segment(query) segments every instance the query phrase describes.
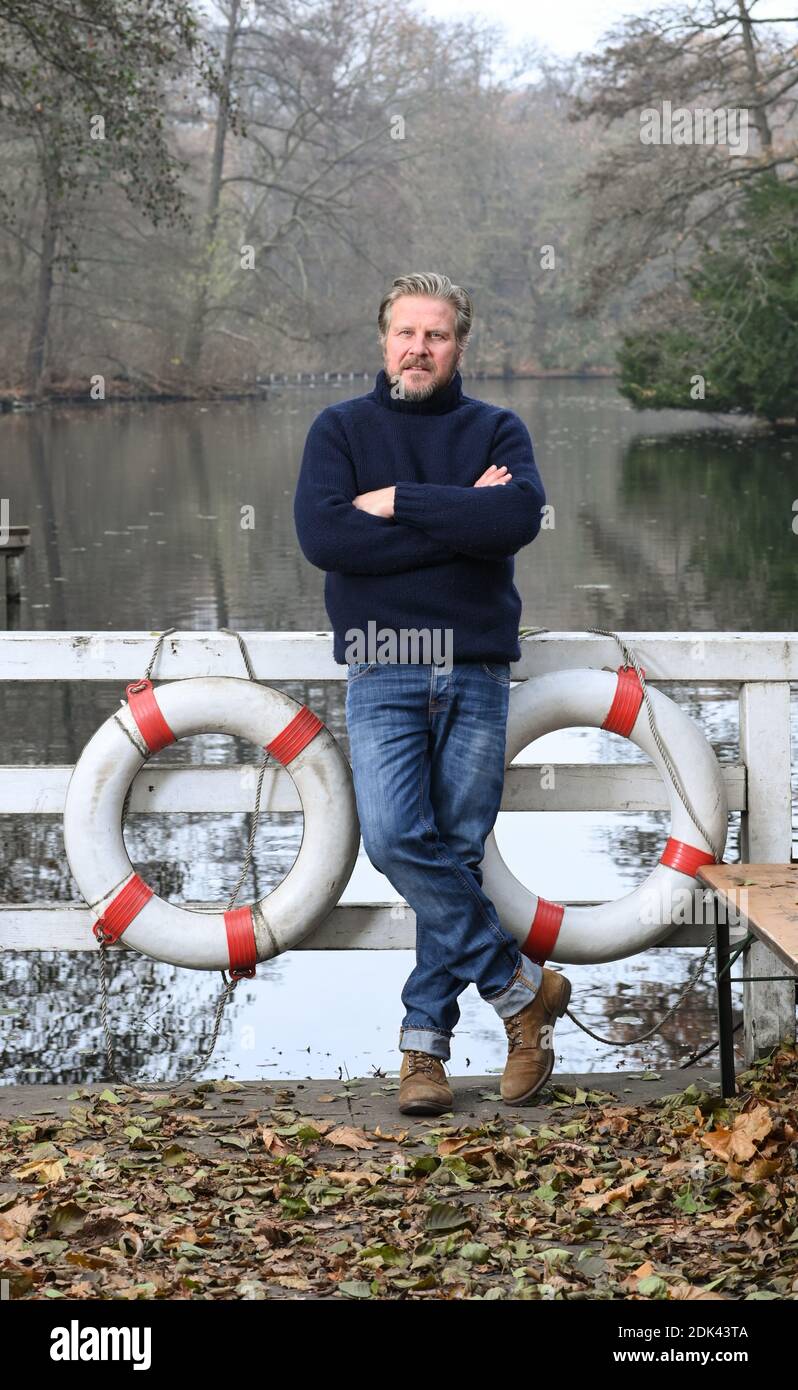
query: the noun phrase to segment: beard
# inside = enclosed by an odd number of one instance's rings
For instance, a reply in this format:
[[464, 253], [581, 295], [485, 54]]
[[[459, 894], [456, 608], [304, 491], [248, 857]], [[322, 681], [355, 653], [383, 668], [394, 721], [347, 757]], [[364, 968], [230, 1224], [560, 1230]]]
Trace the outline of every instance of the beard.
[[415, 381], [413, 377], [413, 368], [400, 370], [400, 379], [403, 384], [403, 395], [405, 400], [415, 402], [423, 401], [429, 398], [435, 391], [448, 384], [454, 375], [455, 367], [446, 379], [437, 376], [433, 368], [426, 370], [421, 369], [421, 374]]

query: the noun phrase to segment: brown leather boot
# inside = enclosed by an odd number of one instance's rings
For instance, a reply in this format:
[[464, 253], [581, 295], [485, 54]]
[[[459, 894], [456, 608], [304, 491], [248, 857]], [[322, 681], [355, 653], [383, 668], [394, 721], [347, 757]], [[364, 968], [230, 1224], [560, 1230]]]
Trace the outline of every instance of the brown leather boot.
[[442, 1060], [420, 1050], [404, 1050], [400, 1070], [399, 1111], [408, 1114], [441, 1114], [453, 1109], [453, 1095], [446, 1078]]
[[500, 1082], [500, 1092], [503, 1100], [513, 1105], [528, 1099], [543, 1087], [551, 1075], [554, 1064], [554, 1052], [552, 1044], [554, 1020], [565, 1013], [571, 994], [571, 982], [559, 972], [543, 967], [542, 982], [533, 1000], [518, 1013], [503, 1020], [509, 1041], [508, 1059]]

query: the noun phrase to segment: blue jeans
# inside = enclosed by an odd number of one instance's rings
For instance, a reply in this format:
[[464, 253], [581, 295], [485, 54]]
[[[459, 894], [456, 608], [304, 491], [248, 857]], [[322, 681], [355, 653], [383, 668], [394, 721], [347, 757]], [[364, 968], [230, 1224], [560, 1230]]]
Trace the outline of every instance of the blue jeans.
[[495, 822], [503, 791], [510, 684], [510, 663], [454, 662], [450, 672], [434, 664], [365, 662], [348, 664], [346, 715], [357, 804], [364, 846], [371, 863], [392, 883], [416, 914], [416, 964], [400, 996], [406, 1011], [400, 1030], [399, 1050], [417, 1049], [448, 1060], [452, 1033], [460, 1017], [458, 997], [472, 981], [502, 1019], [516, 1013], [533, 999], [542, 981], [542, 967], [522, 955], [518, 941], [501, 925], [494, 906], [481, 887], [484, 843]]

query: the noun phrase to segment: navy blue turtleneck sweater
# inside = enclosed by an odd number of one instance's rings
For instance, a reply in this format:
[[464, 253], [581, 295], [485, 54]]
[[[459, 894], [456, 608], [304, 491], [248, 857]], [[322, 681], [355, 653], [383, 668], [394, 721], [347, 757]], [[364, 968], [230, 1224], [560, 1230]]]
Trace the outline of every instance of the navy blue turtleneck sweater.
[[[385, 370], [380, 370], [370, 393], [323, 408], [308, 432], [294, 503], [295, 528], [304, 556], [326, 572], [325, 603], [334, 631], [334, 660], [342, 665], [353, 628], [368, 634], [370, 622], [378, 629], [451, 629], [453, 661], [512, 661], [520, 659], [518, 629], [522, 603], [514, 582], [514, 553], [538, 535], [545, 496], [527, 427], [513, 411], [464, 396], [460, 372], [423, 402], [394, 398]], [[358, 494], [396, 484], [394, 518], [378, 517], [352, 505]], [[507, 466], [512, 482], [477, 489], [473, 485], [490, 465]]]

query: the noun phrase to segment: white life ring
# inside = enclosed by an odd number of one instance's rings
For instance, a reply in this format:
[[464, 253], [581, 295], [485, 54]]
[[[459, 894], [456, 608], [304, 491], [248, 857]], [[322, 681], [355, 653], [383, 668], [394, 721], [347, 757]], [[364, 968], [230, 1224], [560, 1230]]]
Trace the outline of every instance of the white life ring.
[[[673, 891], [696, 885], [695, 873], [700, 864], [716, 862], [715, 852], [696, 827], [673, 786], [642, 707], [642, 687], [633, 667], [622, 667], [615, 673], [592, 669], [577, 669], [538, 676], [512, 687], [507, 729], [506, 766], [526, 746], [544, 734], [569, 727], [602, 727], [627, 737], [650, 757], [665, 780], [672, 816], [670, 836], [659, 861], [644, 883], [623, 898], [593, 907], [565, 907], [536, 895], [514, 877], [499, 853], [493, 830], [487, 837], [482, 865], [484, 891], [495, 905], [500, 921], [519, 941], [523, 953], [533, 960], [575, 964], [608, 962], [636, 954], [666, 937], [680, 918], [673, 913]], [[656, 724], [678, 778], [698, 818], [722, 856], [726, 840], [728, 816], [725, 784], [714, 751], [699, 728], [672, 700], [648, 686]]]
[[[316, 714], [284, 693], [246, 678], [211, 677], [180, 680], [154, 688], [148, 679], [127, 686], [128, 702], [99, 728], [84, 748], [70, 778], [64, 810], [65, 848], [72, 874], [97, 920], [92, 929], [99, 940], [118, 940], [158, 960], [197, 969], [229, 969], [233, 979], [253, 976], [255, 964], [291, 948], [325, 919], [340, 897], [354, 869], [360, 834], [351, 769], [336, 740]], [[120, 820], [128, 787], [150, 754], [175, 740], [204, 732], [232, 734], [264, 746], [288, 771], [298, 791], [305, 819], [299, 853], [287, 875], [271, 893], [253, 905], [213, 913], [194, 911], [159, 898], [134, 870], [126, 851]]]

